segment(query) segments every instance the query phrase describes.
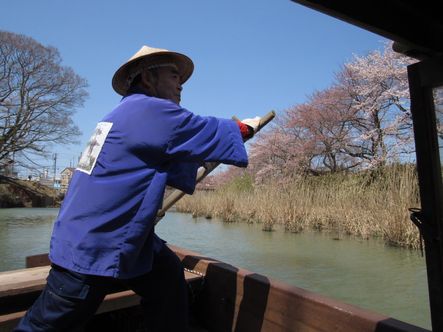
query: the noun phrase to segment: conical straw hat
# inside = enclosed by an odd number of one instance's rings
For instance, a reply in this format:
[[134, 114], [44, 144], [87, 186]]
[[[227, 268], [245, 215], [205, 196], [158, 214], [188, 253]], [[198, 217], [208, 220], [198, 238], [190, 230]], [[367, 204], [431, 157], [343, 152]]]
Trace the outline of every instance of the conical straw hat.
[[182, 54], [174, 52], [165, 49], [153, 48], [148, 46], [144, 46], [116, 71], [113, 77], [112, 82], [113, 89], [119, 94], [123, 96], [125, 95], [134, 77], [133, 74], [140, 69], [140, 65], [148, 67], [151, 65], [159, 65], [167, 63], [172, 63], [176, 65], [178, 69], [182, 84], [187, 81], [192, 74], [194, 67], [192, 60], [188, 57]]

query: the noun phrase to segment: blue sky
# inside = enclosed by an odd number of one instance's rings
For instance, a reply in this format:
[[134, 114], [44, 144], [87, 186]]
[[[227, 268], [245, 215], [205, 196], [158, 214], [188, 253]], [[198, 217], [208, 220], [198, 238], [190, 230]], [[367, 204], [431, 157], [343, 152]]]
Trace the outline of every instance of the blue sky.
[[[76, 73], [87, 79], [89, 96], [83, 108], [79, 109], [74, 119], [83, 133], [80, 145], [54, 148], [58, 155], [58, 172], [76, 162], [98, 121], [116, 105], [121, 98], [112, 90], [111, 79], [116, 69], [129, 58], [143, 45], [169, 49], [186, 54], [193, 59], [195, 66], [194, 74], [184, 86], [182, 97], [182, 106], [197, 114], [229, 118], [233, 115], [243, 118], [264, 114], [271, 110], [281, 111], [294, 105], [305, 101], [306, 96], [317, 90], [328, 87], [342, 64], [351, 59], [353, 54], [364, 55], [373, 50], [383, 48], [384, 38], [287, 0], [258, 0], [254, 1], [238, 0], [213, 1], [203, 0], [164, 0], [160, 1], [122, 0], [95, 1], [17, 0], [12, 1], [0, 0], [0, 29], [29, 36], [43, 44], [56, 47], [60, 52], [64, 65], [72, 67]], [[49, 166], [53, 163], [49, 160], [42, 163]]]

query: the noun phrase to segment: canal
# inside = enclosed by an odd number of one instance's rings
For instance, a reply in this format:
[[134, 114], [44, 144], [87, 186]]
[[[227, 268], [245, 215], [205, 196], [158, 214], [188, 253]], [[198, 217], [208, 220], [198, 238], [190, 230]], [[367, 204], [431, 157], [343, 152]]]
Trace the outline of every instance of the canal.
[[[326, 233], [310, 232], [298, 234], [289, 233], [277, 228], [274, 232], [263, 232], [260, 225], [241, 223], [225, 223], [219, 220], [210, 220], [180, 213], [168, 213], [157, 226], [158, 235], [172, 244], [200, 253], [272, 278], [352, 304], [384, 314], [429, 329], [431, 328], [427, 291], [425, 262], [419, 252], [390, 247], [377, 240], [364, 240], [342, 237], [337, 241], [335, 236]], [[26, 256], [47, 252], [54, 219], [59, 209], [31, 209], [0, 209], [0, 271], [23, 268]]]

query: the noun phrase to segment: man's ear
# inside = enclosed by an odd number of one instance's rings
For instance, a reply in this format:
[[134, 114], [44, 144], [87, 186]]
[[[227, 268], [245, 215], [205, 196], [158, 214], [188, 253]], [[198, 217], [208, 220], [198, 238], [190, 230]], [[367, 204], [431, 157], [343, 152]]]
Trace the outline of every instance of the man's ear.
[[143, 87], [143, 88], [147, 90], [151, 96], [155, 96], [156, 95], [155, 82], [155, 78], [153, 74], [149, 71], [143, 71], [141, 74], [141, 84]]

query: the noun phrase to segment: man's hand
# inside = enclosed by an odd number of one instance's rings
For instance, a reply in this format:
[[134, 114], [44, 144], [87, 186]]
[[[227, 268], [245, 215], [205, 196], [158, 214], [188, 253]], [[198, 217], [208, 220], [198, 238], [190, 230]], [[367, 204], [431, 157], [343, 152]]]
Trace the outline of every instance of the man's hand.
[[259, 116], [255, 116], [257, 117], [245, 119], [241, 121], [242, 123], [247, 125], [248, 126], [252, 128], [254, 135], [257, 131], [258, 127], [260, 123], [261, 118]]

